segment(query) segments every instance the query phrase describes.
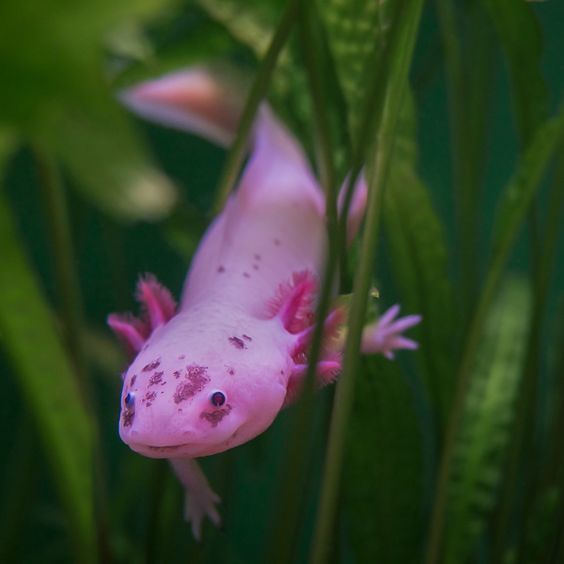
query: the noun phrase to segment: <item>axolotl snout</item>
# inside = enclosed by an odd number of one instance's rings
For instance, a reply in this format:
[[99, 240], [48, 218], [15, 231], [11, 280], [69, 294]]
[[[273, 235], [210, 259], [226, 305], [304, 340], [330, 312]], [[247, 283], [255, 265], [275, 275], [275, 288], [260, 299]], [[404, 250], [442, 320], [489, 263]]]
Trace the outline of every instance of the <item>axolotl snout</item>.
[[[168, 458], [187, 491], [186, 514], [198, 538], [204, 514], [218, 524], [219, 517], [214, 504], [219, 501], [193, 459], [223, 451], [249, 441], [268, 428], [282, 408], [296, 397], [307, 371], [309, 343], [313, 327], [316, 295], [327, 249], [324, 197], [299, 144], [264, 104], [255, 123], [251, 156], [236, 191], [208, 230], [191, 264], [178, 308], [170, 294], [152, 276], [140, 279], [137, 296], [145, 310], [142, 318], [112, 314], [107, 321], [135, 358], [124, 375], [119, 428], [121, 439], [138, 453], [155, 458]], [[213, 75], [197, 68], [140, 85], [126, 93], [125, 100], [135, 111], [152, 119], [199, 132], [221, 143], [228, 143], [238, 120], [227, 118], [222, 103], [226, 91]], [[393, 308], [364, 332], [363, 350], [392, 356], [396, 348], [416, 348], [416, 344], [399, 333], [420, 321], [419, 315], [394, 320], [398, 310]], [[333, 381], [340, 371], [339, 334], [347, 314], [336, 307], [325, 321], [324, 343], [316, 375], [320, 385]], [[361, 178], [356, 186], [348, 220], [348, 236], [352, 238], [362, 219], [366, 197], [366, 186]]]

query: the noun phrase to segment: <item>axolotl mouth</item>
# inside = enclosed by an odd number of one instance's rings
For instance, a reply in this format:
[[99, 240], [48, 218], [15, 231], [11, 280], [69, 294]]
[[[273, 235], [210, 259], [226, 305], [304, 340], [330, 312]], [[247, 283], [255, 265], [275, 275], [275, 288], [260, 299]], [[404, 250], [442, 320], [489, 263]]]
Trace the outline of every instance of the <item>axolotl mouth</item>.
[[193, 458], [211, 455], [227, 450], [239, 443], [238, 438], [239, 426], [232, 435], [225, 440], [215, 444], [203, 443], [194, 443], [194, 442], [175, 445], [149, 445], [141, 443], [129, 442], [128, 446], [134, 451], [145, 456], [153, 458], [166, 458], [184, 456], [188, 456]]

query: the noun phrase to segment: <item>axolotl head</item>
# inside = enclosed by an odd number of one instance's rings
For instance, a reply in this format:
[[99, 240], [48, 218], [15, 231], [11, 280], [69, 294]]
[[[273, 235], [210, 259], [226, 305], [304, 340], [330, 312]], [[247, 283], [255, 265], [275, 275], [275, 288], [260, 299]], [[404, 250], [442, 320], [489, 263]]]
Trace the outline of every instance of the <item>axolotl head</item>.
[[121, 439], [137, 452], [149, 457], [162, 458], [185, 456], [195, 457], [209, 455], [223, 451], [248, 441], [264, 431], [273, 421], [283, 404], [286, 393], [283, 376], [287, 368], [287, 359], [282, 347], [273, 347], [265, 326], [255, 331], [247, 324], [244, 332], [238, 332], [214, 323], [205, 328], [181, 313], [154, 331], [124, 375], [119, 428]]

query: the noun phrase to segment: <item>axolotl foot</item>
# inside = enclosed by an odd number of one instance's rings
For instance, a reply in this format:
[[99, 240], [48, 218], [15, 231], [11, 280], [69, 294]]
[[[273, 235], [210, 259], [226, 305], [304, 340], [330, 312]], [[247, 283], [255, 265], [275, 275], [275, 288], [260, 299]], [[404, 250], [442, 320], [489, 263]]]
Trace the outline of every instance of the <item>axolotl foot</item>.
[[219, 527], [221, 524], [221, 518], [215, 506], [221, 501], [219, 497], [211, 488], [205, 476], [196, 461], [190, 458], [178, 458], [169, 460], [173, 469], [179, 480], [185, 488], [186, 495], [185, 500], [184, 517], [191, 525], [192, 532], [196, 540], [200, 541], [203, 522], [206, 516], [211, 520], [213, 524]]
[[[286, 330], [295, 335], [296, 339], [291, 354], [295, 365], [289, 382], [285, 405], [292, 403], [298, 396], [308, 369], [308, 354], [315, 327], [313, 306], [313, 296], [317, 287], [317, 280], [308, 272], [294, 274], [291, 281], [279, 289], [278, 308], [277, 313]], [[401, 349], [415, 349], [419, 346], [415, 341], [403, 336], [403, 332], [421, 322], [422, 317], [418, 315], [399, 316], [400, 307], [396, 304], [383, 313], [375, 322], [366, 326], [362, 333], [361, 352], [365, 354], [381, 354], [390, 360], [394, 358], [395, 351]], [[319, 387], [329, 384], [337, 378], [341, 371], [342, 358], [341, 352], [344, 345], [344, 334], [346, 330], [347, 312], [345, 306], [339, 306], [330, 312], [323, 324], [323, 337], [319, 360], [316, 367], [316, 379]]]

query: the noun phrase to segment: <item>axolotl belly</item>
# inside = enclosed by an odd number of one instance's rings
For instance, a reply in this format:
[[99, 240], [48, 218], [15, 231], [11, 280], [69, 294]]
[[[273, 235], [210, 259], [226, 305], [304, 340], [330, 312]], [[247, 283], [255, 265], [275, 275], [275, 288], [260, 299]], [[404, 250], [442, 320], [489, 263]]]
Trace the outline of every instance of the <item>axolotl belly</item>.
[[[193, 458], [215, 454], [249, 441], [267, 429], [282, 408], [296, 397], [307, 370], [309, 344], [313, 326], [316, 296], [327, 250], [324, 196], [298, 143], [265, 105], [260, 109], [254, 129], [251, 155], [236, 190], [205, 235], [188, 272], [178, 308], [169, 292], [151, 276], [139, 280], [137, 296], [143, 307], [143, 317], [111, 314], [107, 321], [134, 358], [123, 376], [119, 430], [122, 440], [136, 452], [153, 458], [168, 458], [187, 492], [186, 516], [196, 537], [200, 537], [202, 520], [205, 514], [218, 525], [217, 498]], [[196, 68], [135, 87], [124, 96], [125, 102], [139, 113], [157, 121], [199, 132], [223, 144], [231, 139], [238, 117], [225, 112], [225, 89], [213, 75]], [[394, 306], [363, 333], [363, 351], [379, 352], [391, 358], [396, 348], [415, 348], [417, 344], [399, 334], [420, 321], [419, 315], [394, 320], [400, 308]], [[325, 322], [324, 344], [316, 373], [320, 386], [333, 380], [340, 372], [340, 352], [335, 338], [344, 320], [344, 311], [335, 308]], [[363, 218], [367, 187], [361, 178], [356, 186], [348, 220], [348, 235], [351, 239]]]

